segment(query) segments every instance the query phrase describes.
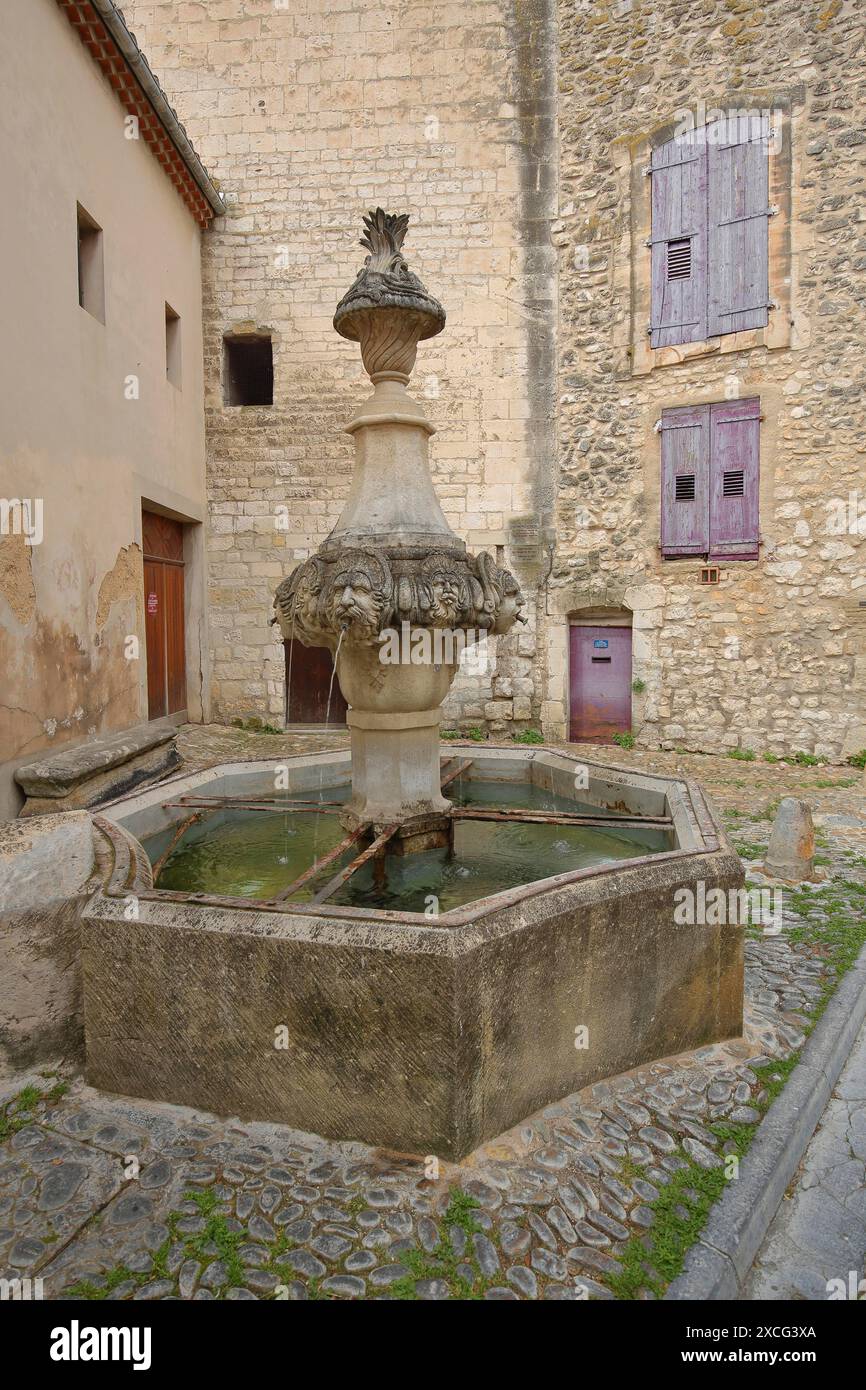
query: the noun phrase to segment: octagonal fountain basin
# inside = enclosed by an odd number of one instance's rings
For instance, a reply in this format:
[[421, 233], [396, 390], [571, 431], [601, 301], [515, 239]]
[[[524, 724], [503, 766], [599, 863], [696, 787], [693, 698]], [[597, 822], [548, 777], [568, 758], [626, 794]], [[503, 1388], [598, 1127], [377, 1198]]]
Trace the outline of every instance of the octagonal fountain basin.
[[700, 907], [714, 887], [728, 896], [744, 882], [740, 862], [696, 784], [591, 762], [560, 750], [451, 745], [443, 754], [442, 784], [454, 810], [410, 837], [390, 826], [350, 831], [343, 826], [352, 780], [348, 751], [226, 765], [179, 776], [105, 807], [93, 819], [110, 868], [82, 923], [88, 1080], [103, 1089], [192, 1105], [222, 1114], [284, 1122], [319, 1134], [454, 1160], [549, 1103], [608, 1075], [742, 1032], [742, 928], [719, 921], [704, 924]]

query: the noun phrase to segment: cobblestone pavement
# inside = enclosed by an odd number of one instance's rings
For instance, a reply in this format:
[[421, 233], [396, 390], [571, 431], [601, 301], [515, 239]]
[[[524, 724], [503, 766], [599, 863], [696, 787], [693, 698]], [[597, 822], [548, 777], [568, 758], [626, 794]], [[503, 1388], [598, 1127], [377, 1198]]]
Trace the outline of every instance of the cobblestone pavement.
[[866, 1028], [865, 1024], [805, 1155], [792, 1190], [777, 1213], [743, 1291], [746, 1299], [773, 1300], [866, 1298], [866, 1054]]
[[[747, 864], [759, 860], [769, 833], [773, 802], [787, 792], [803, 796], [819, 808], [827, 881], [786, 894], [780, 933], [746, 929], [745, 1038], [639, 1068], [553, 1104], [456, 1165], [326, 1140], [278, 1126], [221, 1119], [165, 1104], [131, 1101], [95, 1092], [64, 1071], [19, 1078], [0, 1113], [0, 1274], [42, 1278], [45, 1298], [331, 1298], [642, 1299], [660, 1297], [728, 1177], [726, 1158], [743, 1154], [764, 1110], [783, 1084], [815, 1015], [864, 940], [863, 906], [866, 883], [860, 774], [840, 770], [763, 767], [749, 787], [750, 769], [711, 758], [604, 751], [608, 760], [685, 773], [709, 787]], [[187, 727], [180, 736], [185, 756], [197, 766], [231, 757], [264, 757], [340, 745], [340, 736], [270, 735]]]

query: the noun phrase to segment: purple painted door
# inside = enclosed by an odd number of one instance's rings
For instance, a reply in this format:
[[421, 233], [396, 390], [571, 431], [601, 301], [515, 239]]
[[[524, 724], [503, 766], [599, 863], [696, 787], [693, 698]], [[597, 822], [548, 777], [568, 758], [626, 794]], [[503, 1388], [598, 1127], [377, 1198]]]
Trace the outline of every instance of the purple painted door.
[[616, 732], [629, 732], [631, 723], [631, 628], [601, 626], [595, 627], [572, 626], [570, 632], [570, 741], [608, 742]]

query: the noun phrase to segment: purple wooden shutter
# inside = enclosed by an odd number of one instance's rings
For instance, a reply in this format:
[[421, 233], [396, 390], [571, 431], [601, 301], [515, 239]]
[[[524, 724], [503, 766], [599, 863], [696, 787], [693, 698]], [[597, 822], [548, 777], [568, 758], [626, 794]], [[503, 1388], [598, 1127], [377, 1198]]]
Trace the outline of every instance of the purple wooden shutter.
[[767, 325], [769, 286], [768, 276], [769, 124], [767, 116], [746, 116], [726, 118], [707, 128], [708, 179], [708, 333], [713, 336]]
[[663, 410], [661, 422], [661, 547], [663, 555], [670, 558], [686, 555], [707, 554], [709, 547], [709, 405]]
[[652, 183], [651, 292], [650, 342], [653, 348], [703, 340], [707, 337], [707, 298], [706, 281], [707, 155], [702, 130], [675, 137], [653, 151], [650, 175]]
[[722, 402], [710, 406], [710, 536], [709, 557], [710, 561], [757, 559], [759, 552], [759, 450], [760, 398], [748, 399]]

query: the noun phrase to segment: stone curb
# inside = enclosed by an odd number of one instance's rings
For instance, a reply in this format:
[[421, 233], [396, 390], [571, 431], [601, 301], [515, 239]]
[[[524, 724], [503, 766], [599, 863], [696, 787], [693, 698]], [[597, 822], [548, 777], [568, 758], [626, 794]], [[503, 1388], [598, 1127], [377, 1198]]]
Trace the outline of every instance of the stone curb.
[[723, 1300], [739, 1298], [742, 1285], [825, 1108], [866, 1015], [866, 947], [844, 977], [803, 1049], [802, 1059], [760, 1123], [757, 1135], [741, 1165], [739, 1180], [731, 1183], [711, 1210], [704, 1230], [686, 1257], [683, 1271], [664, 1294], [667, 1300]]

